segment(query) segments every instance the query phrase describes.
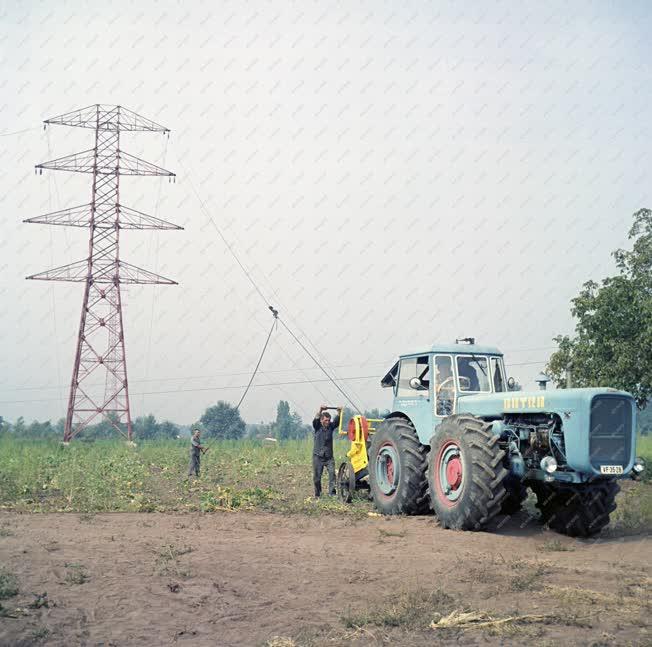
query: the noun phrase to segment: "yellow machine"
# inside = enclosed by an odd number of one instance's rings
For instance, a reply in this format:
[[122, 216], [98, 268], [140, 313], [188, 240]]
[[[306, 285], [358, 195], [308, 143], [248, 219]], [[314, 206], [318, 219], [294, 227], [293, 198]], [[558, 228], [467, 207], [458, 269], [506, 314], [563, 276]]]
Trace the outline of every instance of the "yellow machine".
[[338, 470], [337, 479], [337, 489], [340, 499], [344, 502], [350, 503], [356, 490], [369, 490], [368, 477], [368, 452], [370, 437], [376, 430], [375, 424], [381, 423], [383, 419], [369, 419], [357, 414], [350, 419], [347, 430], [343, 430], [343, 421], [341, 417], [338, 432], [342, 436], [347, 435], [351, 443], [351, 448], [347, 453], [348, 461], [341, 463]]

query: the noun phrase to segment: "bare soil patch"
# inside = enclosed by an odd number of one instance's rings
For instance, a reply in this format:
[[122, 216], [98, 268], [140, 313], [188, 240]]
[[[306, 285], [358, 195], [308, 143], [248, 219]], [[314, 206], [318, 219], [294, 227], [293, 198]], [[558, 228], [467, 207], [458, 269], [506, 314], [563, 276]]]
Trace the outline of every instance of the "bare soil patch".
[[18, 593], [0, 600], [0, 645], [265, 645], [474, 644], [505, 644], [536, 640], [537, 645], [570, 644], [579, 645], [650, 644], [652, 545], [648, 536], [609, 538], [590, 541], [574, 541], [528, 523], [524, 530], [517, 514], [496, 533], [453, 532], [439, 528], [432, 517], [392, 518], [285, 515], [261, 513], [165, 514], [20, 514], [11, 512], [0, 514], [0, 567], [17, 582]]

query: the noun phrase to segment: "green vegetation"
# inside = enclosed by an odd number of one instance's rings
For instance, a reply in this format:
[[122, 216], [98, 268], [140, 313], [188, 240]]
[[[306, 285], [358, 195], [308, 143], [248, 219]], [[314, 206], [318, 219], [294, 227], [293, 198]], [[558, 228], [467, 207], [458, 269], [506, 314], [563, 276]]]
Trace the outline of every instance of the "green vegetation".
[[19, 591], [18, 582], [14, 574], [4, 570], [0, 570], [0, 600], [9, 598], [17, 595]]
[[277, 406], [277, 414], [276, 419], [272, 426], [272, 432], [275, 438], [280, 440], [297, 439], [303, 438], [309, 434], [312, 428], [307, 425], [304, 425], [300, 416], [298, 413], [290, 411], [290, 406], [288, 402], [281, 400]]
[[572, 300], [572, 313], [576, 320], [576, 337], [560, 336], [555, 338], [559, 348], [550, 358], [547, 368], [548, 373], [559, 387], [567, 387], [569, 369], [574, 387], [608, 386], [622, 389], [633, 394], [639, 408], [643, 409], [652, 396], [652, 354], [644, 351], [652, 347], [652, 209], [641, 209], [634, 214], [634, 221], [629, 233], [632, 250], [617, 250], [613, 253], [619, 274], [603, 279], [600, 284], [592, 280], [585, 283], [578, 296]]
[[358, 628], [367, 626], [392, 627], [401, 627], [411, 629], [429, 627], [432, 622], [440, 619], [443, 615], [451, 612], [455, 608], [456, 600], [450, 595], [440, 590], [430, 591], [423, 589], [405, 591], [393, 596], [387, 603], [354, 611], [343, 616], [342, 621], [347, 628]]
[[[355, 498], [353, 504], [347, 505], [334, 498], [312, 499], [311, 443], [309, 439], [271, 443], [255, 440], [228, 440], [208, 442], [210, 449], [203, 457], [200, 480], [186, 479], [189, 457], [189, 440], [162, 440], [140, 443], [134, 448], [119, 440], [101, 440], [91, 443], [73, 441], [67, 448], [56, 441], [22, 441], [9, 436], [0, 439], [0, 509], [34, 512], [64, 511], [81, 513], [79, 523], [93, 523], [93, 513], [113, 511], [172, 512], [234, 510], [257, 510], [286, 513], [321, 514], [344, 514], [356, 517], [366, 516], [374, 507], [365, 497]], [[629, 534], [644, 532], [652, 528], [652, 484], [649, 471], [640, 483], [625, 480], [608, 533]], [[652, 436], [638, 438], [638, 452], [652, 470]], [[345, 459], [348, 443], [339, 439], [335, 442], [336, 464]], [[383, 528], [379, 533], [380, 542], [401, 536]], [[545, 550], [562, 550], [561, 545], [553, 544]], [[56, 544], [47, 550], [57, 550]]]
[[74, 563], [69, 563], [65, 565], [66, 567], [66, 575], [65, 577], [66, 583], [73, 585], [81, 585], [88, 581], [90, 578], [86, 569], [82, 564]]
[[[10, 436], [23, 440], [60, 440], [64, 433], [64, 418], [60, 419], [54, 424], [50, 421], [40, 422], [36, 420], [27, 425], [22, 415], [12, 424], [0, 417], [0, 438]], [[135, 419], [132, 424], [133, 435], [136, 440], [169, 439], [175, 439], [181, 432], [181, 427], [169, 421], [158, 422], [153, 415], [149, 414]], [[94, 441], [100, 439], [110, 439], [116, 437], [116, 430], [108, 419], [104, 419], [96, 424], [89, 426], [80, 433], [78, 437], [79, 441]], [[125, 426], [122, 422], [117, 425], [126, 432]], [[113, 420], [118, 421], [114, 415]]]
[[193, 426], [193, 428], [198, 427], [205, 431], [207, 437], [223, 439], [240, 439], [244, 434], [246, 425], [239, 412], [234, 406], [224, 401], [219, 401], [216, 405], [208, 408], [201, 417], [199, 423]]
[[[253, 440], [208, 442], [210, 449], [202, 458], [200, 480], [186, 479], [189, 457], [189, 439], [145, 442], [132, 447], [119, 440], [101, 440], [91, 443], [74, 441], [67, 447], [56, 441], [22, 441], [10, 436], [0, 439], [0, 509], [41, 512], [70, 511], [85, 513], [112, 511], [204, 511], [250, 509], [313, 514], [328, 513], [345, 513], [351, 515], [366, 515], [372, 504], [361, 500], [350, 506], [342, 504], [336, 499], [325, 498], [318, 502], [312, 500], [311, 442], [294, 440], [270, 444]], [[348, 447], [344, 441], [335, 441], [336, 461], [344, 460]]]
[[46, 639], [49, 635], [49, 631], [46, 627], [41, 627], [33, 630], [31, 634], [31, 639], [37, 642]]

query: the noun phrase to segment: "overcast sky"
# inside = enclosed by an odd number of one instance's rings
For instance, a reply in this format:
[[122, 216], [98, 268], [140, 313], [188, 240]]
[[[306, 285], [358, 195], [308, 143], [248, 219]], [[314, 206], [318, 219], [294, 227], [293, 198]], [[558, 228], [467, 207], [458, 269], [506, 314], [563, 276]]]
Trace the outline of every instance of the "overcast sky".
[[[469, 335], [505, 351], [508, 373], [530, 388], [553, 347], [552, 336], [573, 331], [569, 302], [584, 282], [614, 272], [610, 251], [625, 244], [633, 211], [650, 205], [651, 7], [646, 2], [431, 2], [208, 2], [3, 2], [1, 6], [0, 193], [2, 197], [0, 355], [0, 414], [9, 420], [64, 417], [82, 298], [82, 285], [25, 281], [25, 276], [86, 257], [88, 231], [21, 223], [25, 218], [90, 201], [90, 176], [55, 172], [34, 175], [34, 164], [92, 147], [92, 130], [52, 126], [44, 132], [41, 120], [95, 103], [121, 104], [171, 128], [170, 137], [143, 133], [124, 135], [122, 148], [178, 173], [176, 183], [156, 178], [123, 179], [121, 202], [186, 227], [180, 232], [125, 232], [122, 237], [122, 259], [179, 281], [178, 287], [129, 287], [124, 298], [127, 353], [133, 417], [147, 413], [189, 424], [219, 398], [237, 403], [265, 339], [272, 316], [217, 234], [221, 231], [263, 292], [309, 348], [332, 367], [361, 406], [389, 406], [389, 395], [378, 383], [399, 353]], [[322, 401], [336, 405], [342, 398], [329, 383], [290, 385], [281, 383], [324, 379], [310, 359], [281, 328], [273, 335], [257, 383], [249, 395], [241, 410], [246, 421], [272, 420], [281, 397], [307, 419]]]

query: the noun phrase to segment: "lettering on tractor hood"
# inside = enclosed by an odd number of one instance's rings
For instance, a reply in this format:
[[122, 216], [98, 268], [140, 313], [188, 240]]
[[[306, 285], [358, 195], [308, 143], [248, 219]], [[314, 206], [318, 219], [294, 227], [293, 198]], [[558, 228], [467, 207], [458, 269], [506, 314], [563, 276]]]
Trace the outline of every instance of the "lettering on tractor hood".
[[503, 401], [503, 409], [508, 410], [537, 409], [545, 407], [545, 395], [535, 396], [526, 395], [524, 396], [519, 396], [505, 397]]

